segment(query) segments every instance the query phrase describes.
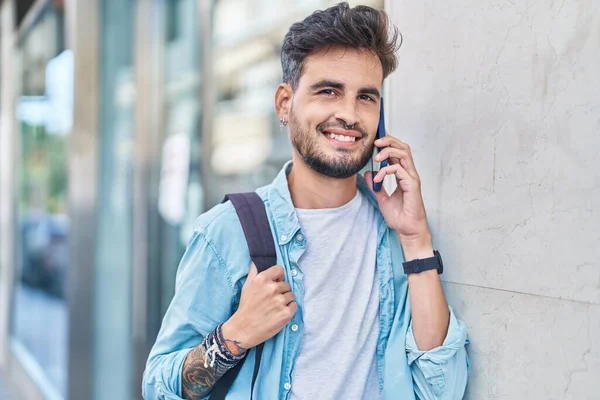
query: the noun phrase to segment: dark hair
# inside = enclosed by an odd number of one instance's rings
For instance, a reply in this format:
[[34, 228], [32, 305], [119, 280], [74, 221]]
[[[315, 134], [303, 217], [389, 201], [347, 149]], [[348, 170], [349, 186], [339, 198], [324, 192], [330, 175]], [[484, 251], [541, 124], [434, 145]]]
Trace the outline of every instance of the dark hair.
[[352, 9], [346, 1], [324, 10], [315, 12], [302, 21], [293, 24], [290, 28], [283, 41], [281, 58], [283, 73], [283, 81], [290, 84], [296, 90], [302, 72], [305, 58], [315, 52], [335, 46], [339, 46], [370, 51], [377, 55], [382, 65], [384, 79], [395, 70], [397, 63], [396, 53], [402, 43], [402, 37], [395, 26], [390, 24], [388, 16], [384, 11], [365, 6], [357, 6]]

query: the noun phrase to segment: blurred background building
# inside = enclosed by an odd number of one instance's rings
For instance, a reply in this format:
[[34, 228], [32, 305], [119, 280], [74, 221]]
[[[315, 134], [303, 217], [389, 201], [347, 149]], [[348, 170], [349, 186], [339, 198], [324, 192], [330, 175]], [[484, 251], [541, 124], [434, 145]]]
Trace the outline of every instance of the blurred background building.
[[[226, 192], [250, 190], [269, 182], [292, 152], [273, 110], [274, 91], [281, 78], [279, 55], [281, 40], [291, 23], [335, 2], [325, 0], [0, 0], [0, 399], [140, 399], [141, 371], [173, 293], [175, 273], [196, 216], [220, 201]], [[444, 286], [451, 305], [469, 327], [471, 374], [466, 399], [597, 400], [600, 371], [600, 52], [600, 2], [594, 0], [550, 1], [395, 0], [351, 1], [385, 8], [405, 36], [399, 66], [385, 85], [388, 130], [411, 145], [423, 183], [423, 192], [435, 243], [445, 258]]]
[[[326, 0], [47, 0], [1, 2], [1, 133], [0, 140], [1, 186], [0, 355], [6, 379], [17, 384], [17, 393], [25, 398], [74, 399], [140, 399], [142, 370], [146, 359], [174, 290], [175, 273], [197, 215], [221, 201], [226, 192], [250, 190], [270, 182], [292, 153], [286, 134], [281, 131], [273, 106], [274, 92], [281, 79], [280, 52], [282, 38], [291, 24], [335, 2]], [[361, 2], [383, 8], [383, 0]]]

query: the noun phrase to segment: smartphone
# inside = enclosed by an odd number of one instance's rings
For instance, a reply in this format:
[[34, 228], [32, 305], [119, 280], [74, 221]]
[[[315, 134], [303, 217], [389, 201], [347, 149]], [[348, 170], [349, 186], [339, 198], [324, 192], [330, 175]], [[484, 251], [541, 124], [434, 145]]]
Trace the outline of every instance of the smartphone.
[[[378, 127], [377, 134], [377, 139], [380, 139], [386, 136], [384, 114], [384, 102], [383, 98], [380, 98], [380, 114]], [[374, 162], [374, 166], [372, 174], [372, 180], [377, 173], [381, 168], [386, 167], [388, 163], [387, 159], [380, 162], [381, 163]], [[375, 192], [380, 192], [383, 182], [383, 180], [379, 182], [373, 182], [373, 188]], [[374, 155], [378, 153], [383, 149], [376, 146], [376, 150], [374, 151]]]

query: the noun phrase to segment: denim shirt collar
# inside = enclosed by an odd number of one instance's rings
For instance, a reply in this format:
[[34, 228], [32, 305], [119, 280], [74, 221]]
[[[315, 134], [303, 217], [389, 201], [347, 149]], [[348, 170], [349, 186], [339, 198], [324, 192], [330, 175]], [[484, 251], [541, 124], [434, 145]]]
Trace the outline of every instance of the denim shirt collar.
[[[277, 237], [279, 245], [284, 245], [289, 242], [300, 228], [300, 226], [295, 208], [292, 201], [287, 179], [294, 165], [290, 159], [283, 167], [268, 189], [267, 197], [276, 227], [278, 237]], [[363, 177], [359, 172], [357, 182], [357, 188], [361, 194], [363, 194], [375, 208], [379, 212], [379, 207], [376, 198]]]

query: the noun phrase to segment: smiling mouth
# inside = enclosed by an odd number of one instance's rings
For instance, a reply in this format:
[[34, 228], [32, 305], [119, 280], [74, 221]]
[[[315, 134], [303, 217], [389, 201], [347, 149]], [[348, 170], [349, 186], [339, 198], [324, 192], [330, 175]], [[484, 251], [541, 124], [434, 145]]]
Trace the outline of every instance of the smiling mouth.
[[345, 143], [352, 143], [357, 141], [361, 139], [354, 136], [351, 136], [339, 134], [325, 132], [324, 135], [329, 138], [334, 140], [337, 141]]
[[338, 126], [330, 126], [328, 127], [323, 127], [321, 132], [327, 139], [331, 144], [339, 148], [344, 147], [354, 146], [358, 142], [362, 140], [366, 135], [364, 132], [357, 130], [348, 130]]

